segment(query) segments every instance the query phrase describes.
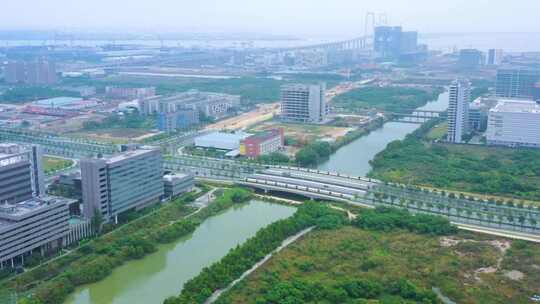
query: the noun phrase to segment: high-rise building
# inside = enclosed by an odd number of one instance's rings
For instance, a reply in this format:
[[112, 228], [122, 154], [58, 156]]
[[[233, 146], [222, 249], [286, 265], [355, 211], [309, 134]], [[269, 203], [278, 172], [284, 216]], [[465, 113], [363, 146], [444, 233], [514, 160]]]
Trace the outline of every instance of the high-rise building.
[[15, 144], [0, 144], [0, 268], [24, 264], [25, 258], [35, 251], [42, 254], [61, 247], [69, 231], [69, 205], [77, 201], [69, 199], [44, 195], [43, 173], [40, 148], [36, 146], [23, 146]]
[[4, 73], [5, 81], [10, 84], [23, 83], [27, 82], [26, 81], [25, 63], [21, 61], [9, 61], [5, 67]]
[[45, 194], [45, 190], [42, 163], [42, 151], [40, 147], [36, 146], [25, 147], [15, 144], [5, 143], [0, 145], [0, 203], [8, 203], [12, 204], [24, 201], [36, 196], [40, 196]]
[[173, 132], [177, 130], [187, 129], [196, 125], [200, 123], [199, 116], [199, 112], [195, 109], [180, 109], [173, 112], [167, 113], [162, 113], [158, 114], [157, 124], [159, 131], [169, 132]]
[[83, 213], [86, 218], [92, 218], [97, 209], [106, 221], [116, 220], [118, 215], [123, 212], [134, 209], [140, 209], [159, 201], [163, 194], [162, 166], [163, 160], [159, 149], [143, 147], [139, 149], [130, 150], [105, 159], [84, 159], [80, 161], [82, 183]]
[[14, 83], [37, 85], [49, 85], [57, 83], [56, 67], [54, 62], [41, 59], [27, 62], [19, 61], [12, 61], [8, 63], [5, 72], [5, 79], [7, 83], [16, 84]]
[[496, 97], [530, 99], [534, 98], [537, 83], [540, 82], [540, 69], [518, 68], [513, 68], [501, 68], [497, 70], [496, 89]]
[[469, 120], [469, 107], [471, 86], [469, 80], [456, 80], [451, 85], [449, 89], [448, 127], [448, 142], [461, 143], [464, 135], [468, 134]]
[[288, 84], [281, 87], [281, 118], [285, 121], [305, 123], [320, 123], [325, 122], [328, 108], [325, 98], [325, 85]]
[[405, 31], [401, 33], [400, 46], [400, 53], [402, 54], [409, 53], [413, 53], [418, 51], [418, 32], [414, 31]]
[[491, 49], [488, 51], [488, 55], [487, 64], [490, 65], [497, 65], [501, 64], [503, 57], [503, 50], [499, 49]]
[[458, 63], [460, 67], [468, 69], [475, 69], [481, 66], [484, 62], [484, 58], [485, 58], [482, 52], [478, 50], [474, 49], [463, 49], [461, 50], [460, 50]]
[[402, 27], [398, 26], [377, 26], [374, 31], [374, 50], [380, 57], [384, 58], [404, 60], [413, 60], [416, 58], [421, 58], [424, 51], [420, 50], [418, 44], [418, 32], [414, 31], [402, 31]]
[[488, 126], [486, 134], [487, 143], [493, 145], [502, 145], [516, 147], [522, 146], [540, 148], [540, 105], [531, 100], [518, 100], [500, 99], [497, 105], [489, 111]]
[[374, 29], [374, 50], [382, 57], [387, 58], [389, 57], [394, 58], [398, 58], [401, 52], [401, 43], [402, 27], [398, 26], [394, 27], [390, 26], [379, 26]]

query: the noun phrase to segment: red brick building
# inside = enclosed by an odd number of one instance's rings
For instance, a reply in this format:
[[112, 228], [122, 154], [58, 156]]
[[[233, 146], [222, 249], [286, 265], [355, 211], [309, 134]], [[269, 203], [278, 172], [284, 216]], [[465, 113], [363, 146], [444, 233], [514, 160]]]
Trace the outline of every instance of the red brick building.
[[251, 136], [241, 141], [240, 148], [240, 154], [251, 158], [255, 158], [262, 155], [268, 154], [279, 151], [284, 148], [284, 131], [281, 127], [280, 129], [274, 129], [265, 131]]

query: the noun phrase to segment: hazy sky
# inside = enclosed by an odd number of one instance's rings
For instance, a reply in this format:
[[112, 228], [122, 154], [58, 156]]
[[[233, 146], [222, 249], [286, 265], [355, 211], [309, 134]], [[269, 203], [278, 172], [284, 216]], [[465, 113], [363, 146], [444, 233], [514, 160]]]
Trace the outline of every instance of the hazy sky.
[[0, 28], [9, 29], [19, 28], [68, 29], [132, 29], [184, 31], [225, 32], [257, 32], [317, 36], [354, 36], [363, 32], [365, 12], [370, 11], [387, 12], [391, 24], [403, 25], [406, 29], [417, 30], [424, 32], [524, 32], [540, 31], [540, 0], [343, 0], [3, 0], [0, 9]]

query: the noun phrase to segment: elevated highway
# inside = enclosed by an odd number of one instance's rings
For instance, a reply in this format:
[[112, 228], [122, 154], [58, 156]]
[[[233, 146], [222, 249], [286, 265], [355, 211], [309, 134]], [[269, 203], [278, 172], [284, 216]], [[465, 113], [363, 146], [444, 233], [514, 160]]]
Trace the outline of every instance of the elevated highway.
[[308, 198], [343, 202], [352, 205], [372, 208], [380, 206], [404, 208], [414, 213], [422, 213], [439, 215], [448, 218], [453, 222], [493, 230], [514, 232], [540, 236], [540, 209], [535, 206], [521, 206], [502, 204], [497, 204], [472, 197], [461, 197], [438, 190], [429, 190], [407, 185], [384, 183], [374, 179], [331, 172], [297, 167], [270, 165], [264, 165], [256, 163], [191, 157], [167, 159], [166, 169], [172, 170], [189, 171], [201, 178], [225, 180], [269, 192], [279, 192], [300, 195]]

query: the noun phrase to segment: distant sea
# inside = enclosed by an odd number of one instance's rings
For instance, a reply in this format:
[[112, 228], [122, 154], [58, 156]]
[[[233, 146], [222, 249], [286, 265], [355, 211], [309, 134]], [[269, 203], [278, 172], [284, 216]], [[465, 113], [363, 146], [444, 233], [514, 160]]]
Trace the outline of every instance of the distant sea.
[[[189, 48], [195, 47], [204, 48], [281, 48], [311, 45], [343, 40], [339, 38], [334, 39], [308, 39], [286, 40], [196, 40], [81, 40], [59, 40], [55, 41], [49, 40], [0, 40], [0, 48], [8, 46], [21, 46], [64, 45], [85, 46], [90, 47], [114, 44], [117, 45], [137, 45], [145, 47], [159, 47], [162, 45], [168, 47], [177, 47], [179, 46]], [[482, 50], [486, 50], [491, 48], [502, 49], [507, 52], [540, 52], [540, 33], [451, 33], [453, 34], [420, 34], [419, 43], [427, 44], [431, 50], [439, 50], [447, 52], [457, 49], [468, 48], [474, 48]]]

